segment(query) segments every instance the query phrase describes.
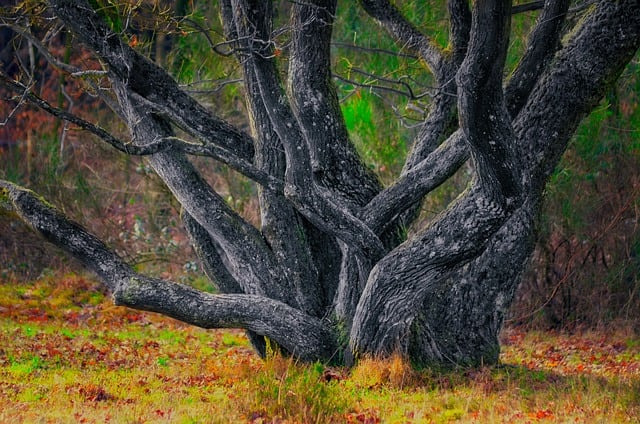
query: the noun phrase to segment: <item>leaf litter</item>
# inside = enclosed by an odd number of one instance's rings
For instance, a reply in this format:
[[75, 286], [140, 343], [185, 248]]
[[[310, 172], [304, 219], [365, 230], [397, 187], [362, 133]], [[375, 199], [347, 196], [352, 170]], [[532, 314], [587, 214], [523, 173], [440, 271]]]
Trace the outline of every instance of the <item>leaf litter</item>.
[[568, 335], [560, 332], [527, 332], [514, 328], [503, 331], [501, 366], [472, 369], [444, 370], [415, 370], [398, 357], [385, 360], [365, 360], [351, 370], [316, 364], [306, 365], [275, 355], [264, 361], [257, 358], [241, 331], [199, 329], [161, 316], [114, 306], [91, 278], [74, 274], [44, 276], [31, 284], [0, 282], [0, 412], [0, 422], [204, 422], [299, 423], [314, 422], [389, 423], [442, 423], [446, 422], [509, 423], [556, 422], [640, 422], [640, 338], [631, 332], [597, 331]]

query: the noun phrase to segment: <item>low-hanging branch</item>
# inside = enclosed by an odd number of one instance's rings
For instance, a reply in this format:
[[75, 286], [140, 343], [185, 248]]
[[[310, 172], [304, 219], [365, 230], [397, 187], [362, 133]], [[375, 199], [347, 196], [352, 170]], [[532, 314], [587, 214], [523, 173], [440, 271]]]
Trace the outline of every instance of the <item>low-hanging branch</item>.
[[239, 157], [223, 148], [212, 143], [199, 144], [190, 142], [177, 137], [165, 137], [155, 140], [143, 145], [122, 141], [101, 127], [59, 108], [53, 106], [48, 102], [35, 94], [22, 84], [12, 80], [0, 71], [0, 84], [15, 91], [22, 91], [21, 98], [39, 107], [53, 116], [74, 124], [83, 129], [97, 136], [121, 152], [136, 156], [149, 156], [173, 148], [192, 155], [212, 157], [229, 166], [260, 184], [266, 189], [282, 194], [284, 190], [284, 183], [274, 177], [259, 169], [249, 162]]
[[9, 78], [6, 74], [0, 72], [0, 85], [5, 87], [20, 94], [22, 100], [26, 101], [40, 108], [53, 116], [74, 124], [81, 128], [90, 132], [105, 141], [113, 147], [120, 151], [131, 155], [140, 156], [145, 156], [169, 149], [174, 144], [172, 140], [161, 140], [144, 145], [135, 145], [123, 141], [114, 136], [103, 128], [64, 110], [53, 106], [48, 102], [35, 94], [26, 86]]
[[163, 314], [202, 328], [244, 328], [271, 338], [292, 354], [310, 360], [321, 358], [329, 361], [336, 353], [337, 347], [330, 341], [334, 339], [329, 328], [322, 322], [282, 302], [262, 296], [243, 294], [209, 294], [182, 284], [138, 274], [115, 253], [94, 235], [66, 217], [31, 191], [4, 180], [0, 180], [0, 208], [15, 212], [32, 228], [57, 246], [62, 248], [97, 274], [111, 293], [116, 304]]

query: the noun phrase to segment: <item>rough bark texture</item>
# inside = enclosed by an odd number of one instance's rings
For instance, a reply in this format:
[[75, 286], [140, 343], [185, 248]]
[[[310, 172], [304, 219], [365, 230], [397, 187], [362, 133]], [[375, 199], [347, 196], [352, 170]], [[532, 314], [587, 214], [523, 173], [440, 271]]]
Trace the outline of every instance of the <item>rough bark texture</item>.
[[[51, 13], [105, 64], [120, 117], [130, 131], [130, 139], [122, 142], [105, 130], [48, 104], [25, 86], [2, 75], [3, 86], [21, 94], [23, 99], [92, 133], [126, 154], [144, 155], [184, 209], [181, 217], [206, 273], [221, 293], [212, 295], [175, 283], [139, 275], [103, 243], [31, 192], [9, 182], [0, 182], [0, 207], [12, 210], [47, 239], [76, 257], [99, 276], [119, 304], [157, 312], [206, 328], [235, 327], [246, 329], [256, 349], [264, 355], [267, 337], [285, 352], [302, 359], [348, 363], [364, 355], [388, 355], [399, 351], [415, 363], [444, 365], [496, 363], [499, 352], [498, 335], [532, 248], [545, 181], [557, 164], [579, 122], [598, 103], [640, 46], [640, 1], [595, 1], [568, 23], [569, 1], [546, 1], [529, 36], [528, 47], [514, 73], [504, 81], [504, 65], [510, 38], [511, 0], [478, 0], [470, 10], [467, 0], [448, 0], [450, 46], [438, 46], [420, 23], [410, 22], [387, 0], [360, 0], [364, 10], [407, 50], [421, 58], [439, 86], [399, 178], [384, 188], [356, 153], [345, 125], [331, 71], [331, 41], [337, 1], [317, 0], [291, 3], [290, 38], [285, 69], [273, 42], [274, 13], [270, 2], [255, 0], [222, 0], [220, 6], [226, 36], [242, 70], [251, 134], [244, 133], [196, 101], [167, 72], [130, 47], [85, 0], [49, 0]], [[204, 156], [220, 161], [257, 182], [261, 217], [259, 229], [247, 222], [200, 176], [188, 156]], [[466, 162], [473, 168], [473, 180], [459, 198], [424, 228], [418, 229], [404, 242], [398, 235], [398, 224], [411, 225], [422, 199], [454, 174]], [[187, 142], [176, 137], [178, 128], [194, 140]]]

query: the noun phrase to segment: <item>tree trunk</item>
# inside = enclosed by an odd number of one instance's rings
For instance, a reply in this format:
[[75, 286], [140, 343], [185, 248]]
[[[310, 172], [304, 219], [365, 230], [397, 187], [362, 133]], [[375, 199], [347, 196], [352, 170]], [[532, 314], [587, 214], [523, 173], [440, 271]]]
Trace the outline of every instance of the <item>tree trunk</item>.
[[[182, 207], [182, 219], [205, 272], [220, 291], [215, 296], [169, 281], [139, 275], [106, 245], [31, 192], [12, 183], [0, 181], [0, 207], [12, 210], [50, 241], [63, 248], [97, 273], [120, 305], [162, 313], [201, 327], [244, 328], [259, 353], [266, 354], [267, 340], [297, 358], [349, 364], [361, 357], [401, 353], [418, 365], [473, 365], [497, 363], [499, 355], [498, 336], [532, 249], [545, 182], [557, 164], [579, 122], [598, 103], [640, 46], [640, 1], [594, 1], [583, 10], [569, 11], [569, 0], [546, 1], [528, 40], [529, 46], [511, 78], [503, 81], [511, 27], [511, 0], [476, 0], [471, 11], [467, 0], [448, 0], [450, 45], [444, 49], [386, 0], [360, 0], [364, 10], [407, 50], [419, 56], [439, 87], [398, 180], [384, 188], [358, 155], [346, 128], [332, 76], [332, 33], [337, 1], [317, 0], [292, 4], [286, 70], [282, 68], [271, 3], [257, 0], [224, 0], [220, 2], [227, 42], [242, 71], [251, 134], [246, 134], [197, 102], [168, 73], [125, 42], [85, 0], [50, 0], [52, 13], [96, 55], [107, 70], [118, 115], [130, 130], [130, 139], [124, 142], [93, 124], [54, 107], [16, 81], [1, 77], [4, 86], [21, 94], [21, 98], [96, 135], [126, 154], [144, 155]], [[245, 220], [204, 180], [190, 160], [192, 154], [220, 161], [258, 183], [261, 224], [258, 229]], [[426, 227], [415, 229], [406, 241], [400, 234], [401, 225], [411, 225], [421, 200], [455, 173], [465, 163], [470, 163], [474, 175], [467, 189]], [[568, 13], [581, 14], [573, 25], [565, 19]]]

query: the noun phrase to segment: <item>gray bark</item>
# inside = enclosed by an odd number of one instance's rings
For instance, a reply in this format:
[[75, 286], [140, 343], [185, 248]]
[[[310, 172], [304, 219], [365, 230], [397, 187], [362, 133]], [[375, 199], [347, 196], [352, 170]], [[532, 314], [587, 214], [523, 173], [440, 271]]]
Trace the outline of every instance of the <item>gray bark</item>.
[[[251, 135], [240, 131], [189, 96], [167, 72], [137, 52], [111, 30], [85, 0], [49, 0], [53, 14], [105, 63], [122, 120], [130, 130], [130, 140], [122, 141], [97, 126], [50, 105], [22, 85], [2, 75], [3, 84], [33, 104], [92, 133], [126, 154], [144, 155], [183, 208], [183, 222], [207, 275], [221, 292], [213, 296], [176, 283], [139, 275], [102, 242], [26, 189], [0, 181], [0, 207], [12, 210], [46, 238], [76, 257], [100, 277], [120, 305], [158, 312], [204, 328], [235, 327], [246, 329], [258, 351], [264, 354], [265, 337], [299, 359], [345, 362], [364, 356], [402, 353], [416, 363], [437, 365], [495, 363], [499, 354], [498, 334], [531, 251], [545, 182], [557, 164], [580, 120], [593, 109], [640, 46], [640, 1], [594, 1], [571, 28], [566, 20], [569, 1], [545, 1], [517, 69], [505, 83], [504, 70], [512, 10], [510, 0], [474, 1], [448, 0], [450, 46], [441, 48], [417, 23], [411, 23], [387, 0], [360, 0], [364, 10], [406, 49], [418, 54], [438, 85], [431, 107], [397, 181], [384, 188], [360, 159], [348, 136], [331, 73], [331, 38], [337, 3], [333, 0], [298, 1], [291, 6], [291, 40], [286, 71], [273, 47], [273, 12], [270, 2], [251, 0], [221, 0], [226, 35], [242, 70]], [[224, 163], [259, 184], [260, 228], [252, 226], [227, 205], [190, 162], [189, 155], [205, 156]], [[463, 163], [471, 163], [473, 178], [468, 188], [443, 213], [402, 243], [396, 235], [399, 222], [410, 223], [422, 199], [454, 174]], [[178, 128], [196, 140], [188, 142], [174, 137]]]
[[[513, 123], [522, 156], [531, 176], [524, 190], [526, 196], [522, 205], [492, 238], [482, 255], [456, 272], [440, 286], [432, 298], [426, 300], [412, 330], [411, 355], [423, 363], [464, 363], [475, 364], [496, 362], [499, 351], [498, 335], [522, 272], [533, 250], [535, 220], [538, 215], [545, 182], [560, 158], [579, 122], [597, 103], [604, 95], [610, 81], [614, 81], [638, 48], [640, 36], [637, 14], [640, 10], [638, 2], [622, 4], [602, 2], [587, 13], [579, 26], [554, 57], [541, 57], [537, 60], [523, 60], [520, 66], [531, 67], [526, 71], [516, 72], [509, 84], [521, 87], [528, 84], [533, 88], [520, 108], [515, 107], [522, 97], [514, 94], [509, 110], [518, 112]], [[514, 83], [517, 74], [526, 79], [537, 75], [534, 83]], [[614, 32], [595, 33], [606, 27]], [[533, 49], [529, 49], [528, 54], [539, 55]], [[557, 38], [556, 29], [549, 36]], [[532, 37], [540, 36], [535, 30]]]

